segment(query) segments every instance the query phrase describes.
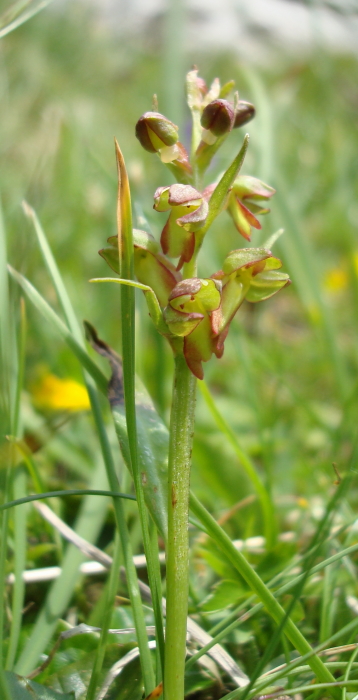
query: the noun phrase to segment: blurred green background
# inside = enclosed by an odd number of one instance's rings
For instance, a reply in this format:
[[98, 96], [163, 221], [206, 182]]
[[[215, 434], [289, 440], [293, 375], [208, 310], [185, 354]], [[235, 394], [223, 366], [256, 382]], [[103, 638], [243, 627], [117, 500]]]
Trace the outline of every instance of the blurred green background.
[[[145, 214], [157, 237], [164, 222], [152, 209], [153, 190], [174, 180], [157, 158], [141, 150], [133, 129], [140, 115], [151, 108], [153, 92], [158, 95], [159, 109], [180, 124], [183, 142], [188, 143], [190, 127], [184, 92], [184, 74], [195, 63], [208, 84], [218, 75], [222, 83], [234, 78], [241, 97], [256, 104], [257, 118], [247, 126], [252, 140], [242, 172], [261, 178], [278, 190], [261, 232], [254, 232], [252, 245], [261, 245], [278, 227], [286, 230], [274, 248], [293, 280], [291, 287], [260, 306], [244, 305], [233, 324], [222, 361], [212, 359], [205, 367], [205, 375], [220, 410], [234, 430], [242, 447], [252, 456], [275, 501], [280, 527], [290, 528], [308, 516], [313, 518], [334, 487], [333, 461], [342, 474], [352, 467], [357, 424], [358, 368], [358, 245], [356, 225], [358, 217], [357, 53], [343, 45], [334, 49], [314, 30], [308, 45], [292, 47], [267, 29], [239, 41], [236, 50], [203, 42], [200, 33], [206, 18], [180, 3], [168, 4], [136, 29], [124, 24], [120, 9], [111, 17], [90, 3], [55, 3], [0, 41], [0, 188], [12, 265], [26, 275], [57, 310], [57, 303], [32, 230], [20, 207], [24, 199], [36, 209], [54, 252], [79, 317], [88, 319], [108, 343], [120, 349], [119, 290], [109, 285], [90, 285], [88, 279], [109, 274], [97, 252], [115, 232], [116, 178], [113, 138], [117, 137], [125, 156], [131, 182], [134, 211]], [[236, 455], [216, 426], [199, 391], [197, 427], [194, 451], [193, 487], [210, 507], [219, 510], [233, 505], [253, 490], [242, 473]], [[81, 381], [79, 364], [29, 305], [24, 405], [30, 406], [37, 380], [46, 372]], [[170, 350], [152, 328], [142, 297], [138, 295], [137, 369], [163, 417], [168, 420], [172, 363]], [[227, 252], [243, 244], [225, 213], [216, 222], [205, 243], [199, 273], [205, 277], [220, 268]], [[233, 536], [243, 537], [262, 533], [256, 508], [239, 510], [232, 520]], [[79, 444], [86, 453], [89, 428], [77, 414], [60, 429], [61, 440]], [[207, 176], [207, 184], [215, 179], [240, 148], [243, 132], [234, 131]], [[64, 456], [61, 463], [69, 483], [79, 477]], [[315, 28], [315, 6], [306, 6]], [[351, 22], [347, 4], [347, 16], [337, 17], [337, 22]], [[40, 411], [44, 426], [50, 415]]]

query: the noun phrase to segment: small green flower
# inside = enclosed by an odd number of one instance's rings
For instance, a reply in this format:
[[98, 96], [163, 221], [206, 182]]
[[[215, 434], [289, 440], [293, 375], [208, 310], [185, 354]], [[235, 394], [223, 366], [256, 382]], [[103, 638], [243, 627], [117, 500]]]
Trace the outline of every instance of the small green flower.
[[192, 373], [199, 379], [203, 379], [202, 362], [208, 361], [215, 350], [215, 341], [212, 329], [212, 312], [220, 307], [221, 299], [221, 282], [213, 279], [190, 278], [179, 282], [172, 290], [168, 300], [168, 305], [164, 312], [164, 319], [173, 335], [183, 337], [183, 351], [186, 362]]
[[208, 213], [208, 205], [202, 194], [189, 185], [175, 184], [169, 187], [161, 187], [156, 190], [154, 197], [154, 209], [159, 212], [170, 211], [169, 217], [162, 231], [161, 238], [161, 244], [163, 252], [173, 258], [180, 258], [176, 269], [180, 270], [184, 263], [190, 261], [195, 249], [195, 231], [203, 227]]
[[256, 216], [268, 213], [270, 210], [256, 203], [259, 201], [270, 199], [275, 193], [274, 189], [256, 178], [249, 176], [239, 176], [236, 180], [233, 186], [228, 199], [227, 208], [228, 212], [232, 218], [236, 228], [243, 237], [250, 242], [251, 238], [251, 228], [261, 229], [261, 225]]
[[290, 283], [289, 275], [280, 271], [283, 262], [273, 256], [270, 250], [262, 248], [251, 248], [247, 249], [240, 249], [232, 251], [224, 261], [223, 269], [213, 275], [212, 278], [221, 281], [222, 285], [221, 306], [212, 313], [212, 327], [217, 339], [217, 351], [223, 350], [223, 344], [228, 332], [229, 326], [236, 313], [245, 299], [251, 302], [259, 302], [269, 298]]

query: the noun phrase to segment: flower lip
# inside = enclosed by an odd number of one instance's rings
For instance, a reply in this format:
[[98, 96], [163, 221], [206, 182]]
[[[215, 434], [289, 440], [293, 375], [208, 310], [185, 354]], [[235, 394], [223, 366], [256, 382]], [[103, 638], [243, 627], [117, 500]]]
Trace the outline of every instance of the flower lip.
[[[185, 228], [190, 231], [197, 228], [201, 228], [205, 223], [206, 218], [208, 214], [208, 204], [205, 200], [200, 204], [197, 209], [193, 211], [188, 213], [177, 219], [177, 224]], [[189, 204], [193, 205], [197, 202], [192, 202]]]
[[175, 184], [169, 187], [169, 192], [168, 203], [173, 206], [184, 204], [191, 203], [195, 204], [197, 201], [198, 207], [202, 200], [202, 194], [190, 185]]
[[169, 296], [168, 300], [169, 302], [180, 296], [196, 294], [200, 290], [202, 286], [202, 281], [198, 278], [192, 278], [190, 279], [186, 279], [179, 282], [174, 288]]

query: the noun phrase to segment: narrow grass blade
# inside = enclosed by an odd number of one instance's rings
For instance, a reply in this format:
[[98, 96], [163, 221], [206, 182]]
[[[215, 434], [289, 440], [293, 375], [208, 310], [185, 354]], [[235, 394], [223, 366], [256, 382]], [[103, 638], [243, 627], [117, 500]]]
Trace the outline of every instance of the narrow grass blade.
[[1, 697], [5, 700], [13, 700], [12, 696], [11, 698], [9, 687], [7, 682], [5, 673], [4, 672], [1, 663], [0, 665], [0, 685]]
[[118, 492], [109, 491], [98, 489], [73, 489], [71, 490], [63, 490], [40, 493], [19, 498], [5, 503], [0, 506], [0, 511], [7, 510], [14, 507], [35, 501], [48, 499], [48, 498], [84, 495], [91, 495], [106, 496], [118, 498], [123, 498], [131, 500], [136, 500], [135, 496]]
[[321, 601], [321, 613], [320, 620], [319, 641], [322, 642], [326, 639], [331, 636], [334, 623], [335, 616], [337, 609], [337, 600], [335, 597], [335, 591], [337, 583], [337, 578], [338, 570], [336, 566], [330, 565], [325, 569], [323, 585], [323, 593]]
[[23, 209], [26, 215], [33, 225], [44, 261], [51, 277], [59, 302], [61, 306], [68, 326], [78, 341], [83, 340], [83, 335], [65, 286], [42, 227], [35, 211], [27, 202], [23, 202]]
[[[13, 518], [14, 524], [14, 566], [16, 578], [12, 598], [12, 620], [6, 665], [7, 670], [12, 670], [16, 655], [21, 631], [23, 605], [25, 588], [22, 574], [26, 566], [27, 526], [27, 509], [16, 510]], [[23, 383], [25, 359], [26, 327], [25, 305], [22, 299], [21, 308], [21, 318], [18, 349], [16, 387], [13, 412], [12, 429], [15, 435], [20, 435], [20, 412], [21, 392], [23, 388]], [[11, 490], [15, 498], [22, 498], [27, 493], [26, 472], [23, 465], [19, 465], [16, 469], [12, 468], [11, 472], [12, 478]], [[15, 465], [15, 455], [13, 451], [13, 468]]]
[[[353, 653], [347, 665], [347, 666], [344, 679], [347, 680], [349, 679], [349, 676], [352, 670], [356, 664], [354, 663], [358, 653], [358, 646]], [[344, 689], [342, 697], [342, 700], [347, 700], [346, 689]]]
[[[14, 516], [14, 565], [15, 581], [12, 598], [12, 620], [8, 651], [6, 662], [6, 670], [12, 670], [15, 660], [21, 631], [23, 603], [24, 599], [25, 585], [23, 578], [23, 572], [26, 567], [27, 527], [27, 508], [16, 509]], [[13, 477], [12, 484], [12, 491], [15, 497], [22, 500], [27, 491], [26, 471], [22, 465], [16, 471]]]
[[116, 595], [118, 587], [121, 552], [121, 544], [118, 531], [116, 531], [114, 543], [114, 554], [109, 577], [108, 587], [106, 591], [106, 603], [104, 615], [102, 619], [102, 627], [96, 656], [86, 696], [86, 700], [94, 700], [96, 690], [98, 686], [106, 649], [107, 638], [107, 634], [110, 627], [110, 623]]
[[90, 375], [94, 380], [96, 384], [105, 396], [107, 392], [107, 380], [101, 371], [76, 339], [73, 334], [29, 281], [9, 265], [9, 271], [11, 275], [23, 289], [29, 299], [42, 315], [47, 322], [59, 333], [79, 360], [82, 366]]
[[234, 432], [225, 420], [218, 409], [212, 396], [205, 382], [203, 381], [199, 383], [199, 388], [215, 421], [217, 425], [233, 448], [243, 468], [254, 487], [258, 495], [260, 501], [263, 514], [266, 541], [268, 550], [272, 545], [274, 540], [275, 528], [275, 516], [272, 502], [268, 493], [265, 487], [256, 471], [255, 467], [249, 457], [240, 446]]
[[34, 16], [52, 2], [52, 0], [18, 0], [0, 16], [0, 39], [16, 29]]
[[[13, 416], [15, 391], [13, 379], [16, 375], [12, 367], [12, 358], [14, 351], [12, 344], [13, 338], [10, 321], [11, 315], [8, 284], [8, 278], [6, 270], [7, 254], [6, 236], [2, 213], [1, 202], [0, 203], [0, 449], [4, 451], [4, 481], [2, 498], [6, 501], [10, 498], [11, 453], [4, 444], [6, 434], [11, 431], [13, 424]], [[5, 513], [0, 515], [0, 533], [2, 546], [0, 548], [0, 669], [1, 673], [0, 680], [4, 688], [4, 695], [8, 696], [7, 686], [2, 671], [4, 666], [3, 657], [3, 649], [4, 629], [6, 618], [4, 613], [5, 595], [6, 559], [8, 536], [9, 514]]]
[[[147, 560], [149, 581], [153, 600], [153, 608], [157, 630], [157, 639], [161, 657], [162, 667], [164, 667], [164, 640], [163, 621], [161, 605], [161, 591], [158, 587], [158, 578], [155, 573], [156, 569], [152, 556], [148, 523], [148, 519], [144, 496], [138, 452], [137, 429], [135, 395], [135, 289], [124, 284], [121, 288], [121, 305], [123, 376], [123, 380], [127, 429], [131, 466], [137, 500], [142, 532], [144, 550]], [[128, 178], [123, 157], [117, 141], [115, 141], [118, 177], [117, 221], [118, 237], [118, 246], [121, 277], [127, 280], [134, 280], [134, 257], [131, 203]], [[154, 675], [150, 660], [150, 667], [142, 668], [145, 688], [147, 696], [155, 686]]]

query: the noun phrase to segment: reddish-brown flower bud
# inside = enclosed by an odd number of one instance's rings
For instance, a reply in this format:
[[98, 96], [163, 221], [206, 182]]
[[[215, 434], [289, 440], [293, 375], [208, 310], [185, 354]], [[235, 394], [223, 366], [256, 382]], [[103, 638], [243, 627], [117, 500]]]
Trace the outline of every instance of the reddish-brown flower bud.
[[236, 109], [234, 121], [233, 128], [237, 128], [244, 125], [253, 119], [256, 113], [255, 107], [251, 103], [244, 101], [240, 100]]
[[221, 99], [216, 99], [208, 104], [203, 111], [201, 118], [201, 125], [217, 137], [223, 135], [232, 129], [234, 121], [234, 110], [231, 104], [227, 100]]
[[[178, 140], [178, 127], [172, 122], [160, 113], [154, 112], [147, 112], [141, 116], [136, 125], [136, 136], [145, 150], [154, 153], [160, 152], [164, 149], [175, 147]], [[174, 148], [172, 161], [178, 155]]]

